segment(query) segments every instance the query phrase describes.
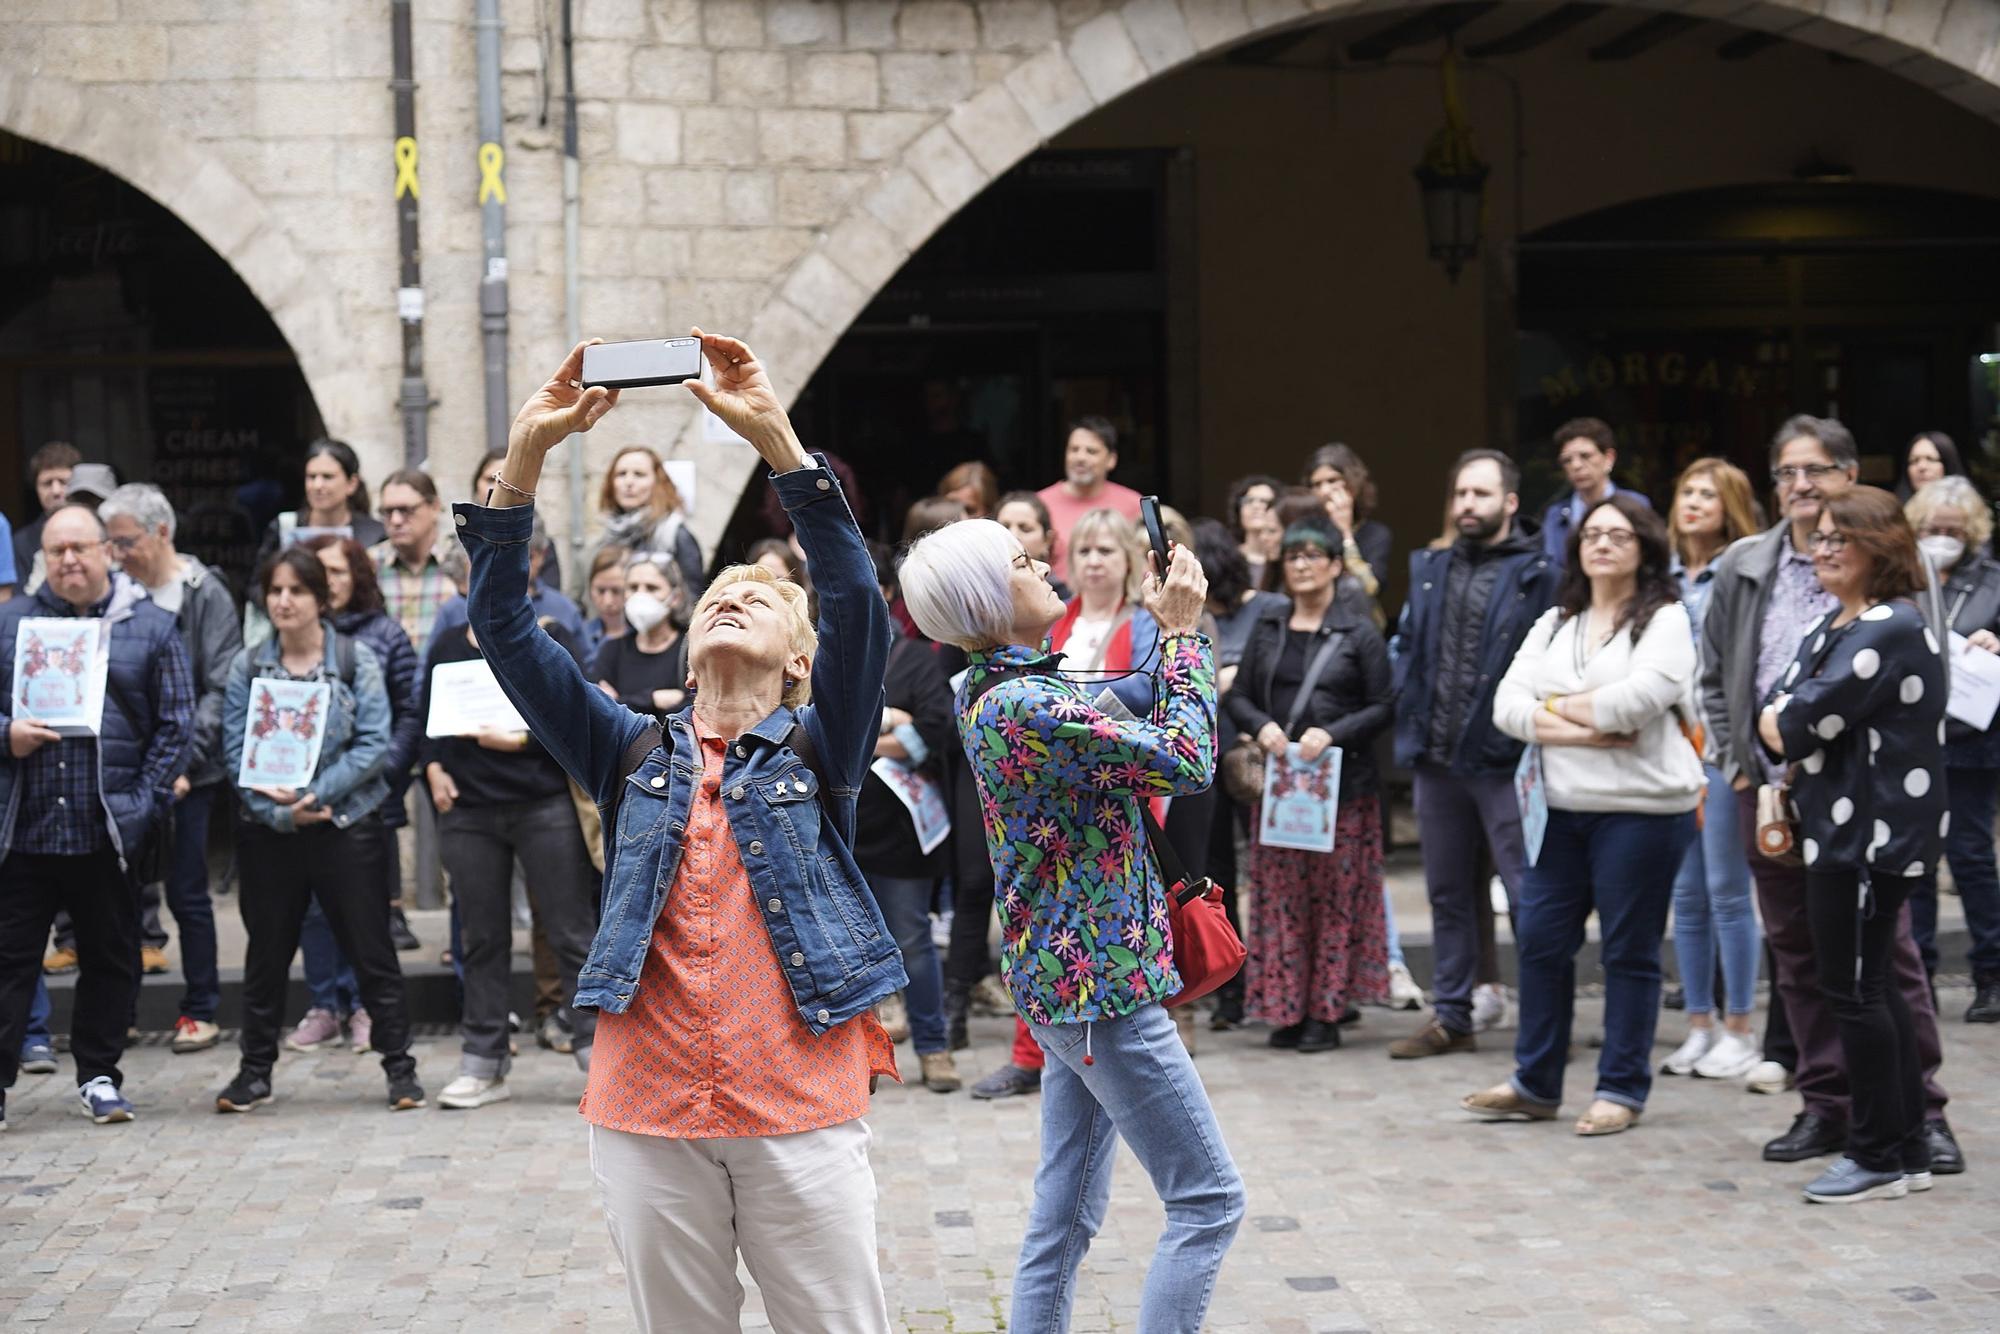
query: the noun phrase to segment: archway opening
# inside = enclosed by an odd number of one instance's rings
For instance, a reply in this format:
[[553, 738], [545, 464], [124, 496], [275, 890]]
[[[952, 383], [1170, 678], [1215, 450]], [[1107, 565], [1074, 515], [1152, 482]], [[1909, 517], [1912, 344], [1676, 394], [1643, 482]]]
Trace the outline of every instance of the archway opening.
[[263, 306], [226, 262], [171, 212], [111, 172], [70, 154], [0, 131], [0, 455], [17, 461], [0, 476], [0, 502], [19, 521], [37, 512], [31, 482], [21, 471], [34, 450], [49, 439], [73, 442], [88, 460], [112, 464], [121, 480], [158, 484], [177, 508], [179, 548], [222, 570], [240, 592], [247, 581], [258, 538], [274, 513], [298, 502], [303, 445], [323, 432], [321, 417], [293, 352]]

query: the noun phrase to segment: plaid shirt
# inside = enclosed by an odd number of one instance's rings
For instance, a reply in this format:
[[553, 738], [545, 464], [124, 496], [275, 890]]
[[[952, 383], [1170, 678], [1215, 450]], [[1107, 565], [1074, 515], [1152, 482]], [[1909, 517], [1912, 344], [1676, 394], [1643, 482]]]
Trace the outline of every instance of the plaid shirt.
[[439, 609], [458, 593], [456, 587], [444, 573], [440, 559], [442, 539], [436, 543], [420, 569], [412, 570], [401, 561], [392, 543], [385, 539], [368, 550], [375, 561], [385, 608], [407, 634], [420, 661], [424, 658]]
[[[18, 764], [21, 800], [12, 851], [47, 855], [85, 855], [112, 847], [100, 789], [98, 740], [90, 737], [74, 737], [46, 743]], [[156, 665], [160, 675], [159, 713], [192, 717], [196, 693], [185, 656], [162, 656]], [[167, 790], [176, 774], [147, 773], [144, 786], [151, 790]], [[86, 614], [101, 618], [113, 599], [109, 593]], [[133, 720], [148, 732], [152, 731], [152, 719]], [[106, 710], [116, 707], [112, 695], [107, 691]]]

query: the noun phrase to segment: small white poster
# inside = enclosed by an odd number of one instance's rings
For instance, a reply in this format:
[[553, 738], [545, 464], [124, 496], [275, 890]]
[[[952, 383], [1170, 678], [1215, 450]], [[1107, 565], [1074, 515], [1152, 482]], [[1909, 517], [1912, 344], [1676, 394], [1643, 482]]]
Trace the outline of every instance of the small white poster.
[[244, 747], [237, 777], [238, 787], [276, 787], [297, 790], [309, 788], [320, 757], [331, 696], [329, 683], [270, 678], [252, 679], [245, 721]]
[[2000, 656], [1973, 647], [1967, 638], [1954, 632], [1950, 636], [1951, 657], [1947, 715], [1981, 731], [1989, 730], [2000, 705]]
[[483, 658], [459, 662], [443, 663], [433, 669], [430, 708], [425, 732], [428, 737], [453, 737], [478, 735], [481, 731], [524, 732], [531, 730], [502, 690], [489, 665]]
[[944, 841], [951, 829], [951, 817], [936, 784], [927, 776], [887, 756], [875, 759], [870, 770], [878, 776], [909, 812], [922, 853], [928, 854]]
[[1266, 756], [1265, 793], [1259, 823], [1259, 840], [1262, 845], [1329, 854], [1334, 850], [1339, 787], [1343, 762], [1342, 750], [1331, 746], [1312, 762], [1299, 758], [1298, 746], [1292, 743], [1284, 756]]
[[98, 618], [25, 618], [19, 622], [13, 668], [12, 717], [38, 720], [63, 736], [97, 736], [101, 726], [108, 661], [108, 642], [103, 633], [104, 623]]
[[1537, 866], [1549, 819], [1549, 814], [1540, 746], [1531, 744], [1524, 751], [1515, 773], [1515, 794], [1520, 814], [1527, 866]]

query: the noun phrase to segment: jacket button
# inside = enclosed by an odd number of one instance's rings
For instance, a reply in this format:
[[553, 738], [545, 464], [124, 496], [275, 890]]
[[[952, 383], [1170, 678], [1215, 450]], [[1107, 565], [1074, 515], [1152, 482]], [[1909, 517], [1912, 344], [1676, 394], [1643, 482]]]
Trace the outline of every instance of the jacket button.
[[799, 967], [804, 965], [805, 961], [805, 957], [802, 952], [794, 952], [791, 956], [791, 962], [794, 967]]
[[467, 522], [467, 516], [462, 513], [455, 515], [456, 524], [463, 527]]
[[[825, 491], [831, 489], [831, 482], [825, 478], [820, 478], [816, 484], [818, 489]], [[823, 1021], [825, 1016], [823, 1011], [821, 1017]]]
[[824, 1008], [816, 1012], [816, 1021], [823, 1024], [830, 1022], [830, 1012]]
[[732, 800], [742, 800], [744, 796], [744, 788], [739, 785], [732, 789], [730, 795]]
[[803, 780], [795, 780], [795, 788], [797, 792], [802, 794], [808, 791], [808, 786]]
[[763, 851], [763, 846], [760, 840], [752, 840], [748, 848], [749, 852], [753, 855], [761, 855]]
[[747, 756], [747, 750], [743, 745], [738, 745], [735, 749], [735, 753], [737, 757], [742, 758]]
[[655, 776], [650, 781], [650, 785], [656, 789], [663, 788], [666, 784], [666, 780], [664, 776]]
[[782, 911], [782, 901], [778, 898], [774, 897], [768, 901], [767, 906], [768, 910], [773, 913], [778, 913]]

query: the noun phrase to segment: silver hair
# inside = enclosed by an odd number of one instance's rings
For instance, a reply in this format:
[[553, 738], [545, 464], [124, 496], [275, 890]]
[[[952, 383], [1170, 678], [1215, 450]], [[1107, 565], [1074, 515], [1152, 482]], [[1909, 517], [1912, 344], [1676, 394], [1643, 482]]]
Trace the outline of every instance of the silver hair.
[[131, 518], [149, 533], [163, 527], [168, 538], [172, 539], [176, 533], [177, 517], [173, 506], [158, 487], [143, 483], [129, 483], [118, 487], [99, 504], [97, 511], [100, 519], [106, 522], [115, 517]]
[[1010, 568], [1020, 546], [1013, 534], [992, 519], [960, 520], [926, 534], [911, 547], [900, 567], [900, 586], [907, 609], [926, 637], [970, 650], [1006, 644], [1012, 636], [1014, 615]]

